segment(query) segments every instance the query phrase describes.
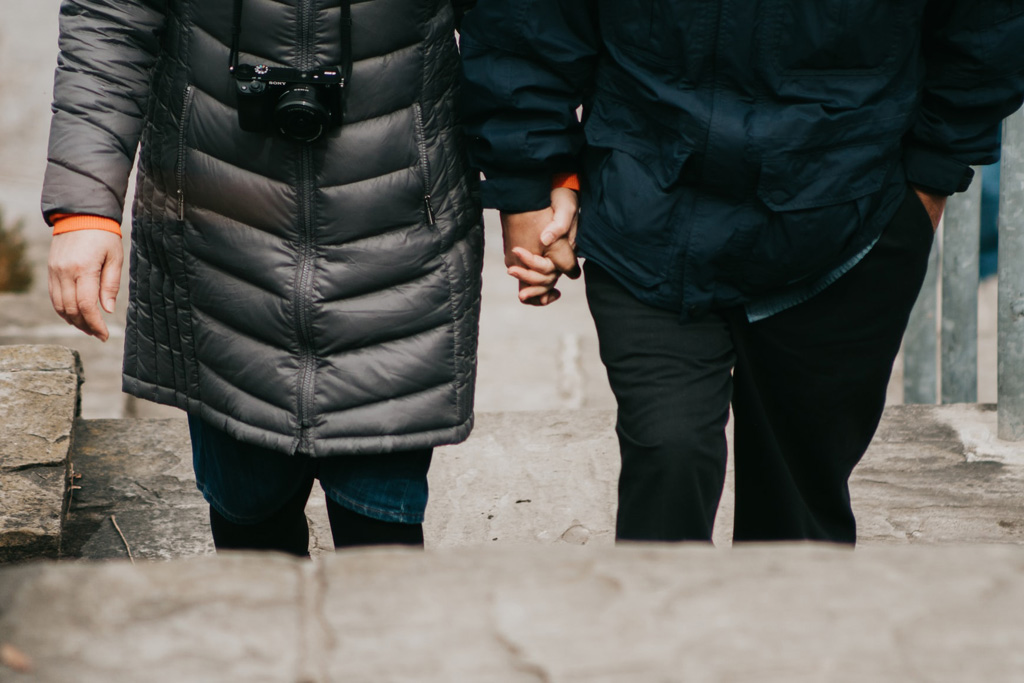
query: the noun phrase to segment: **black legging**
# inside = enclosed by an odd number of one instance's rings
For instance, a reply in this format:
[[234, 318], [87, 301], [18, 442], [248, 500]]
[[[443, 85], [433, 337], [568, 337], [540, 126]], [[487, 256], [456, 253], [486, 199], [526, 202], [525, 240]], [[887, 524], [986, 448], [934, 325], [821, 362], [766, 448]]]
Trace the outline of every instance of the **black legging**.
[[[305, 508], [313, 483], [312, 478], [269, 519], [253, 524], [237, 524], [226, 519], [210, 506], [210, 521], [215, 547], [219, 550], [275, 550], [302, 557], [308, 557], [309, 534]], [[378, 545], [400, 545], [424, 547], [422, 525], [380, 521], [352, 511], [327, 498], [327, 508], [335, 549], [350, 547]]]

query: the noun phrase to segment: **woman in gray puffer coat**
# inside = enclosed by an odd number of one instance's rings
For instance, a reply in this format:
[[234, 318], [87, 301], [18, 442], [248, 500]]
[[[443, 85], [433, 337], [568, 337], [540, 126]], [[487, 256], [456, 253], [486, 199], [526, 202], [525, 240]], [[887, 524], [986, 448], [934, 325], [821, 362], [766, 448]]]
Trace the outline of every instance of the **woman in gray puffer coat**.
[[50, 255], [50, 290], [55, 308], [68, 322], [104, 340], [108, 335], [97, 304], [112, 312], [123, 255], [118, 233], [129, 174], [140, 148], [132, 225], [130, 292], [123, 378], [125, 392], [188, 411], [198, 485], [211, 505], [211, 524], [217, 548], [273, 548], [305, 555], [309, 541], [303, 508], [315, 477], [325, 487], [335, 544], [422, 543], [421, 525], [432, 446], [465, 440], [471, 428], [482, 254], [482, 221], [453, 111], [459, 64], [454, 29], [467, 0], [66, 0], [60, 15], [60, 49], [42, 210], [55, 232]]

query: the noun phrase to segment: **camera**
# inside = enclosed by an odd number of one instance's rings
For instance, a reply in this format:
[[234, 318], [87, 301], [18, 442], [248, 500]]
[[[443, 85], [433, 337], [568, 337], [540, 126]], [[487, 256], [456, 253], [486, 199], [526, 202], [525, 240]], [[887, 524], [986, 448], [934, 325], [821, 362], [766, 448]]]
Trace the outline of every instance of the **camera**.
[[343, 116], [343, 95], [345, 79], [340, 68], [331, 68], [305, 71], [284, 67], [273, 67], [262, 65], [236, 64], [230, 69], [236, 84], [239, 126], [244, 130], [252, 132], [277, 132], [288, 139], [301, 142], [313, 142], [333, 128], [341, 125]]

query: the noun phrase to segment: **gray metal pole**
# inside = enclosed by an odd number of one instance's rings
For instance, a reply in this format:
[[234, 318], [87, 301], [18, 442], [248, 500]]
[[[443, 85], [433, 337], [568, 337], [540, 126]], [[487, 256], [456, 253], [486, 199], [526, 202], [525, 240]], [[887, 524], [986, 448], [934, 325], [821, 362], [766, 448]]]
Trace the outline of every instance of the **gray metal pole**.
[[1024, 111], [1019, 111], [1004, 121], [1003, 133], [999, 216], [998, 295], [998, 437], [1005, 440], [1024, 441]]
[[937, 238], [933, 244], [926, 276], [919, 296], [912, 311], [904, 337], [903, 351], [904, 355], [904, 404], [935, 404], [937, 400], [937, 273], [939, 266], [940, 243]]
[[945, 215], [942, 249], [941, 348], [941, 403], [977, 403], [978, 313], [978, 292], [980, 237], [981, 182], [980, 174], [968, 191], [950, 197]]

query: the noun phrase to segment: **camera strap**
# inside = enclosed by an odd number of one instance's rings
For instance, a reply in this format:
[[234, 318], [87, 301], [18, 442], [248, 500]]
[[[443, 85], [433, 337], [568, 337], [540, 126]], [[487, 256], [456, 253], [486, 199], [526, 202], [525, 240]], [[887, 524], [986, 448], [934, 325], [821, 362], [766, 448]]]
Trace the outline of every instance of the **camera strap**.
[[[341, 63], [337, 68], [342, 75], [343, 101], [347, 98], [347, 87], [353, 70], [351, 0], [341, 0], [340, 7], [340, 15]], [[233, 74], [238, 66], [242, 19], [243, 0], [234, 0], [230, 55], [229, 60], [229, 69]]]

